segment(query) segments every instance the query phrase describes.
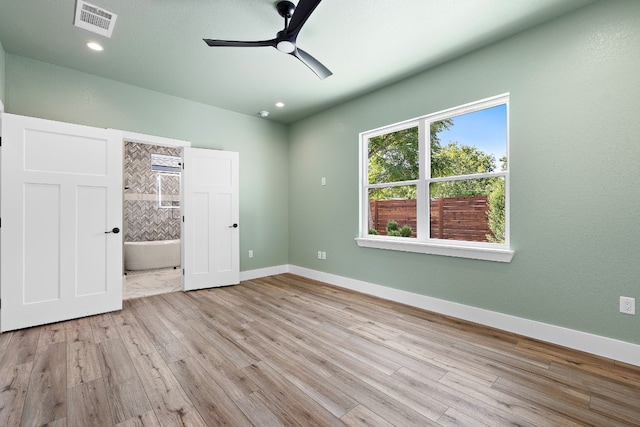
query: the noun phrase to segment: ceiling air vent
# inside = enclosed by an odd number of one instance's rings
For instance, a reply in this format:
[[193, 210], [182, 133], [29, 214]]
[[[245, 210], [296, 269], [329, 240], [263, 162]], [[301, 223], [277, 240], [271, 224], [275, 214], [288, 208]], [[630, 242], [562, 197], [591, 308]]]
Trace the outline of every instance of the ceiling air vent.
[[99, 7], [81, 0], [78, 0], [76, 6], [76, 12], [74, 25], [97, 34], [110, 38], [117, 18], [117, 15]]

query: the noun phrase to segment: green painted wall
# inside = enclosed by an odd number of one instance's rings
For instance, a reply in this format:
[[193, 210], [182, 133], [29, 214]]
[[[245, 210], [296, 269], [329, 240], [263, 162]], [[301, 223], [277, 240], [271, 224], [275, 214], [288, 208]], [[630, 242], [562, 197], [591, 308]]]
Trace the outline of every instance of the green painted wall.
[[[601, 1], [541, 26], [418, 75], [291, 125], [290, 133], [290, 263], [296, 265], [595, 334], [640, 344], [640, 317], [618, 314], [618, 296], [634, 296], [640, 303], [640, 201], [638, 185], [640, 174], [640, 2], [632, 1]], [[506, 92], [511, 94], [510, 140], [512, 245], [516, 252], [511, 264], [361, 248], [353, 240], [358, 234], [358, 133], [385, 125]], [[327, 261], [317, 260], [317, 250], [327, 250]], [[327, 177], [327, 186], [320, 186], [321, 176]]]
[[[238, 151], [240, 155], [240, 227], [241, 270], [249, 270], [288, 263], [288, 151], [286, 126], [129, 85], [6, 53], [6, 93], [5, 110], [10, 113], [106, 128], [114, 128], [154, 135], [191, 141], [193, 147]], [[250, 248], [254, 251], [254, 258], [249, 259], [246, 254]]]
[[0, 100], [4, 105], [5, 95], [5, 52], [1, 43], [0, 44]]

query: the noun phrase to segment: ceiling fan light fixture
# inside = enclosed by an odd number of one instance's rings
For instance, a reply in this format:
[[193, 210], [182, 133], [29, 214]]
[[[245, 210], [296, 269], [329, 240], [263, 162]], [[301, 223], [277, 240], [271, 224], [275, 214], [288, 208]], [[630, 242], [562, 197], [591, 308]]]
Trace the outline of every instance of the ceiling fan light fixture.
[[259, 112], [259, 115], [264, 118], [268, 117], [269, 113], [268, 111], [264, 110]]
[[296, 49], [295, 45], [292, 42], [285, 40], [278, 42], [276, 46], [278, 50], [284, 53], [290, 54], [291, 53]]

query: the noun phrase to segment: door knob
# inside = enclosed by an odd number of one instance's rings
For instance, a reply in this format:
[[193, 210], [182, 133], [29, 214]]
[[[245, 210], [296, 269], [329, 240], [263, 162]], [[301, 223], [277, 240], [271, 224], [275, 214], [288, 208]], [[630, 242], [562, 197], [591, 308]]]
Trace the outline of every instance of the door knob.
[[118, 227], [114, 227], [112, 230], [108, 231], [105, 232], [105, 234], [111, 233], [116, 234], [117, 234], [121, 231], [120, 230]]
[[237, 225], [239, 224], [235, 223], [232, 225], [228, 227], [231, 228], [236, 228], [239, 226]]

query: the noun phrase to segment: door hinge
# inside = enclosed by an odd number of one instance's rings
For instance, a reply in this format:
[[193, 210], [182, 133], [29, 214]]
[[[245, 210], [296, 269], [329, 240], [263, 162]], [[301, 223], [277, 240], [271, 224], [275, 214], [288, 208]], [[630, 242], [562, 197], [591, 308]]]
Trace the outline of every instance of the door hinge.
[[186, 221], [185, 220], [185, 218], [183, 215], [182, 217], [182, 222]]
[[183, 277], [185, 274], [185, 270], [183, 267], [182, 272]]

